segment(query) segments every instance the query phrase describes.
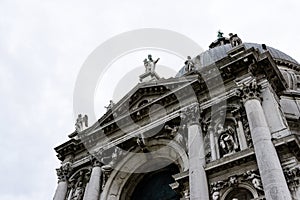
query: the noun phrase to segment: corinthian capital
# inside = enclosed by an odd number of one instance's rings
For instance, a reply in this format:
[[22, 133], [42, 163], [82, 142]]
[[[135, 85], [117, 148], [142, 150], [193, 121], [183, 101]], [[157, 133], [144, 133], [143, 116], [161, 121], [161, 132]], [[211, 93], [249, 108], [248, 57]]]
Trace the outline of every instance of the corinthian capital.
[[239, 94], [243, 101], [244, 102], [251, 99], [256, 99], [261, 100], [261, 86], [257, 84], [255, 79], [253, 79], [250, 83], [241, 85], [239, 89]]
[[192, 124], [199, 123], [200, 117], [200, 108], [198, 103], [196, 104], [194, 104], [189, 107], [183, 111], [182, 116], [182, 120], [184, 120], [184, 122], [188, 124]]
[[56, 169], [59, 182], [62, 181], [67, 181], [68, 177], [69, 178], [72, 168], [71, 169], [71, 165], [70, 163], [66, 163], [64, 164], [60, 167], [61, 168]]

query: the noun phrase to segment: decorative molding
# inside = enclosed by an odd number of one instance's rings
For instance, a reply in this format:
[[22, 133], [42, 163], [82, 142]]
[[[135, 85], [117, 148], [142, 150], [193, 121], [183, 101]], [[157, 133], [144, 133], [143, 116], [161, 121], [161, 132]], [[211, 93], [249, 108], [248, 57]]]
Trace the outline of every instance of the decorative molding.
[[229, 189], [230, 188], [236, 188], [243, 184], [247, 183], [253, 190], [262, 195], [263, 195], [263, 188], [260, 176], [258, 172], [258, 170], [249, 170], [245, 172], [245, 173], [237, 175], [233, 175], [223, 180], [217, 181], [210, 184], [210, 190], [211, 198], [214, 200], [219, 200], [220, 196], [224, 195], [224, 191]]

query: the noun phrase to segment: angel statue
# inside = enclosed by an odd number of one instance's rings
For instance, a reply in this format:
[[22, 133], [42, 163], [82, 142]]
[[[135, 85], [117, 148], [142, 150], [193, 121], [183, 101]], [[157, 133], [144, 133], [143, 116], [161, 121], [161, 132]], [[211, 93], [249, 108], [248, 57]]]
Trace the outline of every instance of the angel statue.
[[86, 115], [85, 114], [83, 118], [82, 115], [83, 114], [79, 114], [76, 121], [75, 126], [76, 132], [79, 132], [83, 130], [85, 128], [83, 127], [88, 127], [88, 116]]

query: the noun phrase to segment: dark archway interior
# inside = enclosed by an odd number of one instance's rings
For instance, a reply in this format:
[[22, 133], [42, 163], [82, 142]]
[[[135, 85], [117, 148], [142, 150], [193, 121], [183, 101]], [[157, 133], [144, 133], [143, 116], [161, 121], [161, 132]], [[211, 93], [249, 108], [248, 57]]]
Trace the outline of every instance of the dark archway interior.
[[133, 200], [178, 200], [180, 199], [178, 195], [173, 191], [169, 185], [170, 184], [174, 182], [174, 178], [171, 176], [179, 172], [178, 168], [175, 164], [171, 164], [171, 165], [159, 170], [145, 174], [141, 180], [137, 185], [130, 199]]
[[233, 189], [226, 197], [225, 200], [250, 200], [254, 198], [251, 192], [248, 190], [244, 188], [237, 188]]

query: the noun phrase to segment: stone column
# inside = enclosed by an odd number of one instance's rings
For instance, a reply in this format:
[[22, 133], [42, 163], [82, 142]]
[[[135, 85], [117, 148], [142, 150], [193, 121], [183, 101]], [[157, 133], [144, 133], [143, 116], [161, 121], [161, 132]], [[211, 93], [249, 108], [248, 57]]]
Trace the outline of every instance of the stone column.
[[214, 131], [212, 126], [209, 126], [208, 129], [208, 131], [207, 131], [209, 135], [210, 142], [211, 156], [211, 161], [213, 161], [217, 159], [216, 144]]
[[262, 105], [266, 118], [269, 128], [274, 138], [275, 137], [282, 137], [291, 134], [287, 127], [288, 126], [283, 116], [283, 114], [280, 110], [279, 100], [277, 100], [270, 85], [268, 84], [267, 84], [262, 93], [262, 99], [263, 97]]
[[249, 123], [250, 130], [254, 148], [258, 166], [260, 173], [264, 189], [266, 200], [291, 200], [291, 195], [288, 188], [278, 156], [275, 148], [271, 140], [271, 134], [261, 105], [260, 98], [260, 88], [254, 80], [248, 86], [244, 85], [240, 91], [243, 99], [246, 112]]
[[53, 200], [65, 200], [67, 194], [68, 188], [68, 180], [71, 170], [70, 163], [63, 164], [60, 168], [56, 169], [59, 181], [58, 180], [58, 184]]
[[206, 173], [204, 168], [206, 164], [205, 158], [204, 141], [202, 130], [199, 121], [200, 116], [199, 111], [199, 105], [197, 104], [190, 107], [186, 110], [186, 120], [188, 127], [188, 142], [189, 164], [189, 174], [190, 196], [190, 200], [209, 200], [209, 194], [207, 180]]
[[93, 166], [89, 182], [87, 187], [86, 190], [83, 200], [99, 200], [101, 185], [101, 169], [100, 162], [97, 160], [96, 159], [93, 163]]
[[243, 126], [241, 119], [240, 108], [239, 108], [232, 112], [232, 113], [234, 116], [237, 122], [237, 128], [236, 128], [238, 140], [239, 142], [240, 150], [242, 150], [247, 149], [248, 145], [247, 147], [247, 142], [244, 131]]

